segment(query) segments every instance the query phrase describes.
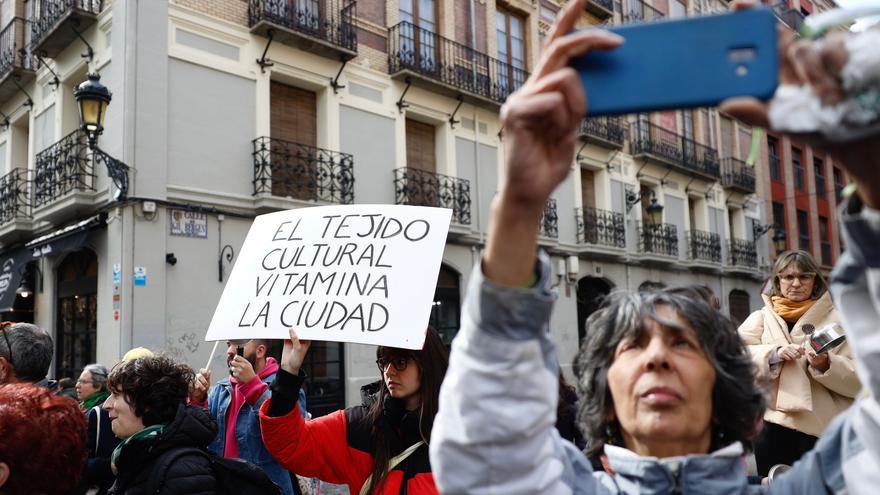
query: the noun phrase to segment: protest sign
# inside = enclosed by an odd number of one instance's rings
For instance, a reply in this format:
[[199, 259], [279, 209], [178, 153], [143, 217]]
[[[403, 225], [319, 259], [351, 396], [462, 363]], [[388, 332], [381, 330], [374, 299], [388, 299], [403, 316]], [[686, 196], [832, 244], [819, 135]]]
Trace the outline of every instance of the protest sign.
[[257, 216], [241, 249], [207, 332], [206, 341], [260, 338], [288, 339], [288, 328], [293, 327], [302, 339], [363, 343], [415, 349], [422, 348], [451, 216], [449, 209], [394, 205], [340, 205], [297, 209]]

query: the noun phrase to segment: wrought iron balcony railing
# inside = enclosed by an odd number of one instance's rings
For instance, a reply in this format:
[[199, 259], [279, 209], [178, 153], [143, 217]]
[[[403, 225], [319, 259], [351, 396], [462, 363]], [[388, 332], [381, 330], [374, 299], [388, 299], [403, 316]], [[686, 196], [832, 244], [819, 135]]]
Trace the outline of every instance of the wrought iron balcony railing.
[[732, 239], [729, 244], [728, 257], [728, 262], [730, 266], [749, 268], [754, 269], [758, 267], [758, 260], [755, 242], [738, 239]]
[[93, 166], [93, 161], [89, 152], [87, 134], [83, 131], [78, 129], [36, 155], [33, 198], [33, 206], [38, 207], [48, 204], [69, 193], [76, 191], [85, 192], [94, 191], [95, 176]]
[[5, 224], [20, 218], [28, 218], [31, 216], [30, 209], [30, 184], [27, 178], [27, 169], [16, 168], [0, 178], [0, 224]]
[[353, 159], [352, 155], [268, 137], [259, 137], [253, 141], [254, 173], [254, 195], [267, 193], [275, 196], [343, 204], [350, 204], [354, 202], [354, 184]]
[[628, 4], [624, 13], [624, 21], [627, 22], [652, 21], [663, 18], [665, 14], [642, 0], [627, 0]]
[[[46, 38], [50, 35], [65, 21], [78, 21], [80, 17], [92, 18], [100, 14], [103, 8], [103, 0], [43, 0], [39, 2], [32, 1], [30, 6], [31, 36], [31, 48], [45, 47]], [[46, 56], [52, 57], [78, 35], [71, 31], [64, 30], [64, 39], [53, 43]], [[82, 30], [89, 26], [79, 25], [77, 29]], [[32, 50], [36, 53], [40, 50]]]
[[357, 53], [357, 35], [354, 21], [357, 16], [355, 1], [339, 0], [248, 0], [249, 27], [253, 28], [265, 22], [343, 49], [353, 54]]
[[470, 182], [468, 180], [444, 175], [432, 172], [413, 168], [406, 167], [395, 170], [395, 188], [396, 204], [439, 207], [453, 209], [452, 220], [459, 224], [470, 224], [471, 218]]
[[34, 70], [33, 58], [25, 49], [27, 45], [25, 40], [27, 35], [28, 22], [25, 18], [17, 17], [10, 21], [0, 34], [0, 81], [4, 78], [14, 69], [19, 69]]
[[544, 212], [541, 221], [541, 228], [540, 235], [549, 238], [558, 238], [558, 223], [557, 204], [555, 199], [550, 198], [545, 205]]
[[633, 124], [632, 145], [634, 155], [650, 155], [680, 169], [684, 173], [689, 174], [696, 173], [710, 180], [720, 180], [720, 165], [716, 150], [698, 143], [690, 139], [648, 122], [641, 121]]
[[722, 259], [721, 250], [721, 240], [719, 234], [710, 232], [695, 230], [687, 231], [687, 240], [690, 260], [717, 263], [721, 263]]
[[585, 207], [575, 210], [578, 243], [604, 246], [618, 248], [624, 248], [626, 243], [625, 238], [624, 214], [591, 207]]
[[725, 187], [740, 190], [748, 194], [754, 193], [756, 183], [754, 167], [750, 166], [745, 161], [730, 157], [722, 160], [722, 186]]
[[612, 145], [617, 148], [623, 147], [626, 135], [626, 127], [622, 118], [618, 117], [594, 117], [583, 119], [580, 124], [578, 133], [581, 138], [589, 140], [595, 140]]
[[411, 23], [405, 21], [389, 28], [389, 71], [392, 75], [406, 71], [437, 82], [457, 92], [465, 92], [477, 97], [501, 103], [525, 82], [529, 74], [525, 70], [518, 68]]
[[660, 223], [662, 224], [653, 224], [642, 222], [638, 232], [641, 252], [669, 256], [673, 256], [677, 257], [679, 253], [679, 242], [677, 228], [674, 224]]

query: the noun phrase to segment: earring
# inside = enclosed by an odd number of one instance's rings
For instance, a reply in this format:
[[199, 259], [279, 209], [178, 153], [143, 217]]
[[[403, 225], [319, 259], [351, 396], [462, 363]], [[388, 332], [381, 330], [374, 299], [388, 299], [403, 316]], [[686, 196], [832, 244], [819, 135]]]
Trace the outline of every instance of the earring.
[[605, 434], [606, 432], [606, 444], [613, 445], [614, 445], [614, 433], [612, 429], [611, 425], [606, 425]]

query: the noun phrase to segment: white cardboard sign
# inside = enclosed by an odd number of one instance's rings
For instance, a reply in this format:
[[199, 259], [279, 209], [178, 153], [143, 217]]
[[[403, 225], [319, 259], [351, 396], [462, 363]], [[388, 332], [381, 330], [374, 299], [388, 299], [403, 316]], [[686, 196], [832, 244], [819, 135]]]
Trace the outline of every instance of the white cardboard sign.
[[303, 339], [360, 343], [415, 349], [422, 348], [452, 211], [448, 209], [397, 205], [365, 205], [360, 204], [302, 208], [258, 216], [252, 225], [232, 270], [206, 335], [206, 341], [260, 338], [288, 339], [288, 328], [292, 326]]

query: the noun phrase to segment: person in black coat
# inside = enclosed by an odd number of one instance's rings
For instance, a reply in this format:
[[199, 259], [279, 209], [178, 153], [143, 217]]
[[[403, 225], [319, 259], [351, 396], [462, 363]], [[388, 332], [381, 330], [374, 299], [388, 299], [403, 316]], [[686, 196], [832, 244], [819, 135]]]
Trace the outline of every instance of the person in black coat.
[[186, 365], [177, 363], [165, 356], [148, 356], [121, 363], [110, 374], [108, 381], [110, 394], [103, 406], [108, 411], [114, 434], [122, 440], [111, 456], [111, 464], [117, 475], [116, 481], [109, 491], [111, 495], [135, 495], [151, 493], [166, 495], [216, 495], [220, 490], [208, 457], [197, 452], [181, 453], [185, 449], [195, 448], [204, 451], [217, 434], [217, 424], [202, 408], [186, 406], [186, 399], [195, 373]]

